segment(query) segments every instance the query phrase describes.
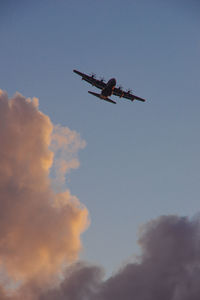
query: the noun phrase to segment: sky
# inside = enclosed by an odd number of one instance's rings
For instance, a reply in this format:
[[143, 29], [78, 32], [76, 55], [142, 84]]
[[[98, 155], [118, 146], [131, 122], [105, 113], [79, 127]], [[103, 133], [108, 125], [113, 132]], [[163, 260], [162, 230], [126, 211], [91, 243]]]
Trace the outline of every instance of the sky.
[[[39, 101], [39, 111], [50, 118], [52, 124], [69, 129], [67, 136], [75, 134], [75, 139], [78, 144], [71, 165], [66, 167], [67, 171], [65, 182], [54, 188], [62, 192], [67, 188], [85, 207], [88, 218], [79, 230], [85, 232], [81, 235], [82, 249], [79, 254], [79, 258], [103, 267], [107, 277], [142, 252], [137, 242], [142, 226], [151, 220], [164, 215], [188, 216], [190, 218], [199, 213], [199, 196], [200, 164], [199, 160], [200, 142], [199, 138], [200, 122], [199, 118], [200, 102], [200, 38], [199, 34], [200, 18], [200, 6], [199, 1], [128, 0], [124, 1], [80, 1], [60, 0], [26, 1], [2, 0], [0, 6], [0, 84], [0, 88], [7, 93], [10, 99], [17, 91], [26, 98], [38, 97]], [[131, 88], [135, 94], [148, 100], [145, 103], [116, 98], [117, 106], [104, 102], [88, 94], [88, 90], [96, 90], [72, 72], [74, 68], [89, 74], [94, 73], [107, 80], [113, 77], [125, 88]]]

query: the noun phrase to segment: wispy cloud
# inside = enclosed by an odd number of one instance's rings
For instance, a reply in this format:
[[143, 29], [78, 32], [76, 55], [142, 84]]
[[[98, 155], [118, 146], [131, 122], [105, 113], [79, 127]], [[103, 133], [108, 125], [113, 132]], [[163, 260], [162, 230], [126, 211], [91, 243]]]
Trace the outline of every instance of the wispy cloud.
[[69, 128], [60, 126], [61, 125], [55, 125], [51, 137], [51, 143], [50, 147], [55, 155], [54, 162], [52, 168], [53, 181], [56, 188], [60, 189], [65, 185], [66, 174], [70, 172], [70, 170], [78, 168], [80, 164], [77, 155], [79, 150], [84, 148], [86, 146], [86, 142], [81, 139], [80, 135], [75, 131], [70, 130]]

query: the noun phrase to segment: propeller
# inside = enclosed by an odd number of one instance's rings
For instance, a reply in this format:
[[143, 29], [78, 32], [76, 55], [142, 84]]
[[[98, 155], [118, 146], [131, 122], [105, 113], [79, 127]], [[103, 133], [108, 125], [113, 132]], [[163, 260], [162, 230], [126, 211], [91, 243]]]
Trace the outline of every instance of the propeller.
[[96, 78], [96, 74], [95, 73], [91, 73], [91, 77], [94, 78]]
[[120, 90], [124, 89], [123, 88], [122, 85], [119, 85], [118, 88]]
[[104, 77], [100, 77], [100, 81], [103, 82], [105, 82], [105, 78]]
[[129, 89], [127, 91], [128, 94], [132, 93], [132, 91], [133, 90]]

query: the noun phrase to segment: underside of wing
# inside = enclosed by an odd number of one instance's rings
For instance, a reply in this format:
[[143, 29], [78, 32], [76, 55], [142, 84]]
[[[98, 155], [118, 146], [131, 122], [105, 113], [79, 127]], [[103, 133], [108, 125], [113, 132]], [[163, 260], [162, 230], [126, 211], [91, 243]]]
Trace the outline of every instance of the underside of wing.
[[140, 101], [145, 102], [146, 100], [133, 94], [129, 92], [124, 91], [120, 88], [115, 88], [113, 92], [113, 94], [120, 97], [121, 99], [121, 97], [131, 100], [131, 101], [136, 100]]
[[73, 70], [73, 72], [74, 72], [83, 78], [81, 79], [84, 80], [94, 86], [100, 89], [104, 89], [106, 85], [105, 81], [104, 83], [103, 80], [99, 80], [95, 78], [94, 77], [93, 75], [91, 76], [88, 75], [80, 72], [76, 70]]

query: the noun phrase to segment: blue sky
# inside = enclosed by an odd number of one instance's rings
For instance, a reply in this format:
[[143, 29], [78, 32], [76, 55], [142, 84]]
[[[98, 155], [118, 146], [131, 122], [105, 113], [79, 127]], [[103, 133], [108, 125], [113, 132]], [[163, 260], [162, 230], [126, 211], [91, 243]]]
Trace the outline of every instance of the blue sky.
[[[199, 131], [200, 127], [199, 113], [200, 107], [200, 39], [199, 33], [200, 19], [200, 1], [165, 1], [161, 0], [123, 1], [80, 1], [57, 0], [29, 1], [9, 1], [1, 1], [0, 18], [0, 63], [1, 69], [0, 76], [1, 88], [11, 96], [17, 91], [28, 97], [37, 96], [40, 100], [40, 109], [50, 117], [54, 124], [61, 124], [79, 132], [88, 145], [80, 153], [80, 169], [71, 172], [66, 184], [71, 190], [89, 210], [92, 224], [82, 237], [84, 247], [81, 258], [103, 265], [109, 274], [134, 254], [139, 252], [137, 245], [138, 230], [140, 225], [160, 215], [166, 214], [193, 215], [199, 211], [200, 151]], [[114, 76], [124, 88], [131, 88], [137, 95], [147, 99], [146, 103], [135, 102], [131, 103], [122, 99], [117, 99], [117, 106], [102, 102], [88, 94], [87, 90], [95, 90], [71, 72], [74, 68], [87, 73], [93, 72], [108, 79]]]

